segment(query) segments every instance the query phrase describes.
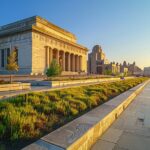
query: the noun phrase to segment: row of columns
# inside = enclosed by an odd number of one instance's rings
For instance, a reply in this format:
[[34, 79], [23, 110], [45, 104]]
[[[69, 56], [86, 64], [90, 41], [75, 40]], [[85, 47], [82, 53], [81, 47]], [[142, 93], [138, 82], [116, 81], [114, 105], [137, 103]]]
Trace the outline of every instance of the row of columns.
[[52, 60], [55, 59], [56, 59], [58, 63], [62, 68], [63, 71], [67, 71], [78, 72], [82, 71], [82, 56], [77, 55], [67, 52], [65, 52], [61, 50], [60, 51], [56, 49], [51, 49], [50, 47], [46, 46], [46, 65], [47, 69], [49, 67]]

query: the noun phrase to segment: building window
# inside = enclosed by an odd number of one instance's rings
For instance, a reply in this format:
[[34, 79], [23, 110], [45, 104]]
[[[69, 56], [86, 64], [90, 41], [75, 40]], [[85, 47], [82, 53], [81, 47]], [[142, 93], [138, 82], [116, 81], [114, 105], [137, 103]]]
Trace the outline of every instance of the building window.
[[4, 49], [2, 49], [1, 52], [1, 67], [4, 67]]
[[96, 54], [96, 62], [97, 60], [97, 52]]
[[7, 65], [8, 63], [8, 58], [10, 55], [10, 48], [7, 48]]

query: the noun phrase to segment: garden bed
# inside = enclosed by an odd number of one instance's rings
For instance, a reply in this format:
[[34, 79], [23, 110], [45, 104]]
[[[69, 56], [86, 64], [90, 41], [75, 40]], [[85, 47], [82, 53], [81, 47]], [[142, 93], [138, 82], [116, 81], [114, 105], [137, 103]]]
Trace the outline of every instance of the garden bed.
[[2, 80], [0, 80], [0, 85], [3, 84], [9, 84], [10, 82]]
[[6, 149], [11, 149], [13, 145], [13, 149], [19, 149], [28, 144], [59, 127], [69, 121], [79, 116], [95, 107], [104, 103], [112, 98], [137, 85], [148, 79], [146, 78], [133, 78], [135, 79], [130, 79], [122, 81], [117, 81], [109, 83], [104, 83], [96, 85], [72, 88], [68, 89], [59, 90], [48, 92], [34, 93], [30, 93], [26, 95], [21, 95], [4, 101], [0, 103], [0, 111], [1, 109], [0, 116], [0, 147], [6, 147]]

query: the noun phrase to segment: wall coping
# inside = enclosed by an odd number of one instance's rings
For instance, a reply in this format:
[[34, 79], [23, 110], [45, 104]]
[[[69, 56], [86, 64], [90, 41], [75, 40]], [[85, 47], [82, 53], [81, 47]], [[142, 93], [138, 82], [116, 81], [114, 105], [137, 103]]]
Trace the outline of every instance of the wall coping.
[[18, 82], [14, 82], [16, 83], [12, 83], [10, 84], [8, 83], [4, 84], [0, 84], [0, 87], [12, 86], [25, 85], [31, 85], [31, 83], [26, 83]]
[[20, 90], [31, 89], [31, 83], [26, 83], [16, 82], [18, 83], [6, 84], [0, 84], [0, 92], [9, 91], [15, 91]]
[[[74, 80], [68, 80], [64, 81], [66, 80], [62, 81], [64, 80], [60, 81], [45, 81], [47, 80], [43, 81], [31, 81], [31, 84], [34, 85], [46, 86], [57, 87], [62, 87], [68, 85], [81, 84], [90, 83], [94, 83], [94, 82], [99, 84], [100, 82], [115, 81], [122, 80], [119, 78], [115, 78], [111, 77], [113, 78], [100, 78], [90, 79]], [[133, 77], [127, 77], [124, 79], [131, 79], [135, 77]]]

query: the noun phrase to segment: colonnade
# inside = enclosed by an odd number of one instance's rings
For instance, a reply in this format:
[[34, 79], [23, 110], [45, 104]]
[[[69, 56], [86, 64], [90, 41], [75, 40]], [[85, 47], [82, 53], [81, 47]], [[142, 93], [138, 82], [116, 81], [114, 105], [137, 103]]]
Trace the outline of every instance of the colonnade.
[[55, 49], [56, 48], [52, 49], [51, 47], [46, 46], [45, 49], [46, 47], [46, 68], [48, 68], [49, 67], [52, 60], [55, 59], [62, 68], [63, 72], [64, 71], [79, 72], [82, 71], [82, 56], [77, 54], [72, 53], [61, 50]]

